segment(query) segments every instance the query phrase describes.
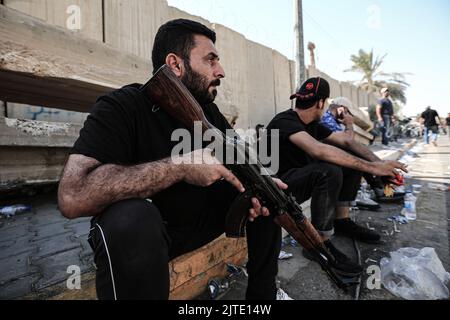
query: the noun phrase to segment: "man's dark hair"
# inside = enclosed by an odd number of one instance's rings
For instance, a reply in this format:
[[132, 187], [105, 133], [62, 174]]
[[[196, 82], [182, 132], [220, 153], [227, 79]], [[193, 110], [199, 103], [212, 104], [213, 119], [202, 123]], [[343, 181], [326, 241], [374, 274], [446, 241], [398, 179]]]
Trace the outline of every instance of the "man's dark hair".
[[194, 35], [202, 35], [212, 40], [214, 44], [216, 41], [216, 33], [212, 30], [200, 23], [191, 20], [183, 19], [178, 19], [176, 20], [172, 20], [161, 26], [156, 35], [152, 53], [152, 60], [154, 69], [154, 73], [165, 64], [165, 61], [168, 54], [173, 53], [177, 55], [189, 63], [190, 52], [195, 46], [195, 42]]
[[325, 100], [324, 101], [328, 98], [321, 98], [317, 100], [306, 101], [302, 101], [298, 99], [297, 99], [295, 107], [298, 109], [303, 110], [307, 110], [311, 108], [317, 103], [321, 100]]

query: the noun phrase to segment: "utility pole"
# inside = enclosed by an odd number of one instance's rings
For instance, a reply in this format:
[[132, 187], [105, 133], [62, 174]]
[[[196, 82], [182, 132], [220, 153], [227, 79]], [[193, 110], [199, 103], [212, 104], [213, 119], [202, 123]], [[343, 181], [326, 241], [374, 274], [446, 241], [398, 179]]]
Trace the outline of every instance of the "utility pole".
[[294, 8], [295, 24], [294, 28], [295, 36], [295, 51], [296, 73], [296, 88], [299, 88], [304, 81], [306, 81], [305, 57], [304, 55], [305, 49], [304, 45], [303, 24], [303, 11], [302, 0], [294, 0]]

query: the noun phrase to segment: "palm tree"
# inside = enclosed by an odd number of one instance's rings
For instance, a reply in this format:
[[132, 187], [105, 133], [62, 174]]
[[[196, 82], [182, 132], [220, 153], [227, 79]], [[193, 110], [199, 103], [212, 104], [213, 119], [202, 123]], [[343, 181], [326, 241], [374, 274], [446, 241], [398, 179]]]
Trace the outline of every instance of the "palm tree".
[[370, 93], [378, 92], [385, 87], [389, 88], [393, 100], [406, 104], [407, 101], [405, 93], [410, 84], [406, 82], [406, 73], [386, 73], [381, 70], [381, 67], [387, 54], [381, 57], [379, 56], [375, 57], [373, 50], [370, 53], [360, 49], [358, 55], [351, 55], [351, 61], [353, 62], [353, 66], [344, 72], [354, 72], [363, 74], [363, 78], [359, 81], [355, 82], [360, 88]]

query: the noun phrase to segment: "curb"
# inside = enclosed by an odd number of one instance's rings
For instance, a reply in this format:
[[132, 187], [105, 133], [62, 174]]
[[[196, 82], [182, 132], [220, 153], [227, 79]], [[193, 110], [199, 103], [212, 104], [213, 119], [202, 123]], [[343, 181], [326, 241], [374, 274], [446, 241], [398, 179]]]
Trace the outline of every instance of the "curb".
[[[411, 149], [418, 143], [418, 140], [414, 140], [405, 145], [407, 146], [402, 149], [389, 152], [384, 152], [384, 150], [379, 151], [374, 153], [377, 154], [383, 160], [394, 160], [394, 161], [398, 160], [402, 157]], [[379, 154], [384, 153], [381, 155]]]

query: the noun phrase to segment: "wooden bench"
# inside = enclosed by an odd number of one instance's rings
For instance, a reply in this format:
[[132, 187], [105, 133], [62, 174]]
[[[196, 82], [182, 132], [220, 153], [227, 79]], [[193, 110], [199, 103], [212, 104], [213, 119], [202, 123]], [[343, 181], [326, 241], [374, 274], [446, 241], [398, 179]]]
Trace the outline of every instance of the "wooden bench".
[[[169, 264], [170, 272], [170, 300], [191, 300], [196, 298], [204, 292], [210, 279], [217, 278], [225, 278], [227, 274], [227, 263], [237, 265], [241, 265], [245, 263], [247, 259], [247, 247], [245, 239], [230, 239], [223, 236], [192, 253], [189, 253], [176, 259]], [[82, 290], [69, 290], [65, 289], [65, 283], [46, 290], [47, 292], [26, 297], [25, 299], [73, 300], [96, 300], [95, 277], [95, 273], [89, 273], [82, 276]]]

